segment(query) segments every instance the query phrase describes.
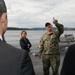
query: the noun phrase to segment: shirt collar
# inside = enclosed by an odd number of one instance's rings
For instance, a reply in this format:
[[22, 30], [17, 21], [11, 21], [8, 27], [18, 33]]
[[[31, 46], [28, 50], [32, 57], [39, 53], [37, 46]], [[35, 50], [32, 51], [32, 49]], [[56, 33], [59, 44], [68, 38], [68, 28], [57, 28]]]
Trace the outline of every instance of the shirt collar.
[[0, 39], [3, 40], [1, 35], [0, 34]]
[[52, 32], [48, 33], [47, 31], [47, 35], [52, 35], [54, 33]]

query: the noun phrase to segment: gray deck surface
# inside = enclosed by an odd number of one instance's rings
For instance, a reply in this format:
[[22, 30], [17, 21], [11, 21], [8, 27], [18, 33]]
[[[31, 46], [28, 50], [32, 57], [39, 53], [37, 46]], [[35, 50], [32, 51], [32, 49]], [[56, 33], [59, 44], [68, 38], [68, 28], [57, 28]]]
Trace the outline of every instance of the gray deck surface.
[[[37, 58], [39, 57], [37, 56], [30, 55], [33, 63], [34, 68], [36, 75], [43, 75], [43, 71], [41, 59]], [[66, 53], [61, 53], [60, 56], [61, 61], [60, 62], [59, 72], [59, 74], [62, 66], [62, 65], [65, 54]], [[52, 72], [50, 67], [50, 75], [52, 75]]]

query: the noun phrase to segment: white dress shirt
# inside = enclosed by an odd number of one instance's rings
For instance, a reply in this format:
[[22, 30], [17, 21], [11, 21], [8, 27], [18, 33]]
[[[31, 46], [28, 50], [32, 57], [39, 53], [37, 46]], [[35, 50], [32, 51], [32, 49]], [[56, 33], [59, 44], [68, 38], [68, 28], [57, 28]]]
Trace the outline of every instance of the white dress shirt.
[[0, 34], [0, 38], [3, 42], [3, 39], [1, 35]]

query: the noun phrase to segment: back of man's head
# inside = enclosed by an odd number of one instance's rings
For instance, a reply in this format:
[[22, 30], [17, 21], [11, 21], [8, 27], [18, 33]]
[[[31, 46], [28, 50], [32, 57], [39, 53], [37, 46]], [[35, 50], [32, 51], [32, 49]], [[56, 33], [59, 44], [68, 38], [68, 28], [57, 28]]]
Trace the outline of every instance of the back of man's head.
[[0, 17], [1, 17], [3, 13], [7, 12], [7, 10], [4, 0], [0, 0]]

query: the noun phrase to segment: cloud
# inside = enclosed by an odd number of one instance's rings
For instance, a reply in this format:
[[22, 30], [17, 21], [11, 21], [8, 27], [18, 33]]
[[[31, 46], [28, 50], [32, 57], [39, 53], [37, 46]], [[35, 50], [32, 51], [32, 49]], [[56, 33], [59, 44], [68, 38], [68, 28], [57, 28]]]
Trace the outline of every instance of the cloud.
[[30, 28], [35, 27], [44, 27], [44, 24], [49, 21], [50, 22], [52, 23], [52, 18], [54, 17], [58, 19], [61, 24], [62, 22], [65, 26], [66, 27], [70, 27], [70, 23], [71, 24], [74, 24], [72, 25], [71, 26], [71, 27], [73, 26], [74, 28], [75, 14], [75, 9], [74, 11], [75, 7], [75, 0], [17, 0], [19, 1], [15, 0], [5, 0], [7, 6], [8, 14], [8, 21], [9, 19], [8, 24], [8, 26], [23, 27], [27, 28], [28, 26], [29, 28], [32, 27]]

